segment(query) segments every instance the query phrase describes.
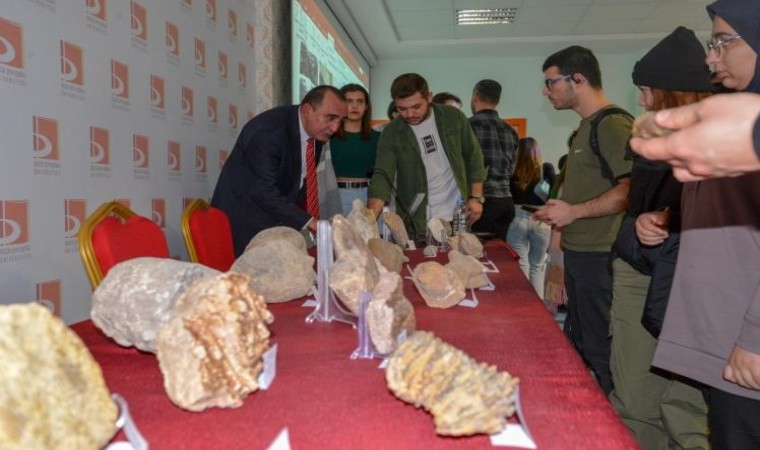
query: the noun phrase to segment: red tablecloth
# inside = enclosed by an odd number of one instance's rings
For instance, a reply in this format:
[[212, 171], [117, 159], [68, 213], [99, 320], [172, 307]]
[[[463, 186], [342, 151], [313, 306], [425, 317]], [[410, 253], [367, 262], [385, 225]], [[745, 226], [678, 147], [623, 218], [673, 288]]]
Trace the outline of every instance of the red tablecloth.
[[[103, 369], [110, 391], [122, 394], [128, 401], [133, 418], [153, 449], [265, 449], [284, 427], [288, 427], [292, 449], [411, 449], [490, 448], [488, 436], [449, 438], [436, 436], [431, 415], [395, 398], [387, 389], [383, 370], [378, 369], [379, 360], [352, 360], [348, 357], [357, 346], [356, 330], [342, 323], [305, 323], [304, 319], [312, 309], [302, 307], [302, 299], [293, 302], [269, 305], [274, 317], [271, 342], [279, 344], [276, 380], [268, 390], [253, 392], [238, 409], [213, 409], [194, 414], [175, 407], [165, 394], [156, 356], [118, 346], [87, 321], [73, 325]], [[490, 363], [520, 378], [520, 390], [526, 422], [539, 449], [636, 449], [637, 445], [518, 268], [515, 260], [503, 245], [489, 244], [487, 254], [500, 267], [500, 274], [488, 274], [497, 288], [494, 292], [478, 291], [478, 308], [455, 307], [443, 310], [428, 308], [409, 281], [404, 288], [405, 293], [415, 306], [418, 329], [433, 331], [436, 335], [480, 361]], [[422, 260], [418, 253], [414, 255], [413, 264]]]

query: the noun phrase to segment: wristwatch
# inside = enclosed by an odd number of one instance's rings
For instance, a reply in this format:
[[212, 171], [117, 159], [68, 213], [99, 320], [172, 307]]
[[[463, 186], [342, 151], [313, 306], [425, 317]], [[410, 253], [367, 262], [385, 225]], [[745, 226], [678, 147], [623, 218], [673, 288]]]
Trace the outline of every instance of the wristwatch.
[[470, 196], [469, 195], [468, 200], [473, 199], [477, 200], [479, 203], [484, 204], [485, 200], [485, 197], [481, 196]]

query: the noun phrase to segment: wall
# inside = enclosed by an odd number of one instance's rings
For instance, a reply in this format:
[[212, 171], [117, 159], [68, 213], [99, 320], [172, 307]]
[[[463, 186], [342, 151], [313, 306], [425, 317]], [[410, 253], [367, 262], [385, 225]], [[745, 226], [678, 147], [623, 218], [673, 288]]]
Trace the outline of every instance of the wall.
[[281, 73], [282, 24], [287, 18], [286, 2], [274, 0], [13, 0], [0, 3], [0, 129], [3, 162], [0, 167], [0, 303], [40, 300], [69, 323], [89, 317], [91, 291], [78, 253], [77, 234], [81, 222], [103, 202], [123, 198], [133, 210], [156, 221], [164, 229], [173, 258], [187, 259], [179, 230], [180, 213], [189, 198], [210, 196], [222, 164], [234, 144], [240, 128], [252, 115], [290, 97]]
[[[556, 165], [560, 156], [566, 152], [567, 136], [578, 126], [579, 118], [573, 111], [556, 111], [541, 93], [543, 86], [543, 75], [541, 67], [547, 55], [533, 57], [493, 58], [484, 57], [437, 59], [382, 59], [371, 73], [371, 90], [373, 105], [373, 115], [375, 119], [385, 119], [385, 111], [390, 98], [390, 85], [397, 75], [407, 72], [417, 72], [426, 78], [433, 92], [449, 91], [460, 97], [464, 103], [462, 108], [467, 116], [471, 115], [469, 104], [473, 85], [482, 78], [490, 78], [500, 82], [503, 87], [502, 99], [498, 110], [502, 117], [527, 117], [527, 135], [535, 138], [542, 150], [544, 159]], [[628, 54], [596, 54], [601, 66], [604, 88], [610, 100], [629, 110], [632, 114], [637, 115], [642, 111], [636, 104], [638, 91], [631, 83], [631, 72], [634, 64], [648, 49]]]

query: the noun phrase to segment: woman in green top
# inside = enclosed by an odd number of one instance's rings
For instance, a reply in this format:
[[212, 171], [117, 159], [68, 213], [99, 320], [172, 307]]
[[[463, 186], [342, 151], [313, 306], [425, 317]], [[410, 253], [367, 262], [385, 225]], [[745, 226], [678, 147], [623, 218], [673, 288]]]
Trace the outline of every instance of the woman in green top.
[[357, 84], [347, 84], [340, 89], [347, 99], [348, 113], [341, 126], [330, 141], [330, 148], [333, 165], [342, 202], [343, 215], [347, 215], [352, 209], [352, 203], [354, 199], [360, 199], [366, 206], [367, 200], [367, 189], [375, 161], [377, 145], [380, 133], [372, 129], [370, 124], [371, 112], [371, 104], [369, 94], [365, 88]]

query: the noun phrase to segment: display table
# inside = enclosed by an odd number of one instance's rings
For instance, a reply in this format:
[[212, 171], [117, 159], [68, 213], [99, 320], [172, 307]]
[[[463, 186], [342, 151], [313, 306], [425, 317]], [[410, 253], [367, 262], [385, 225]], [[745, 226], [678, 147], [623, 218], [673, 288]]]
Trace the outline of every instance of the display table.
[[[305, 323], [304, 318], [313, 310], [298, 300], [269, 306], [276, 319], [270, 326], [272, 343], [278, 343], [277, 376], [269, 390], [253, 392], [238, 409], [211, 409], [198, 414], [176, 408], [165, 394], [156, 356], [120, 347], [87, 321], [72, 325], [101, 366], [109, 389], [126, 397], [135, 422], [153, 449], [266, 449], [284, 427], [288, 429], [292, 449], [411, 449], [490, 448], [488, 436], [456, 438], [436, 436], [431, 415], [395, 398], [387, 388], [380, 360], [352, 360], [348, 357], [357, 346], [357, 332], [343, 323]], [[521, 272], [515, 259], [503, 244], [489, 243], [486, 253], [501, 271], [489, 275], [497, 290], [477, 292], [480, 304], [477, 308], [454, 307], [443, 311], [427, 307], [409, 280], [405, 282], [404, 292], [414, 305], [418, 329], [433, 331], [437, 336], [474, 357], [518, 377], [525, 420], [539, 449], [632, 449], [639, 448]], [[412, 266], [426, 259], [414, 252]]]

